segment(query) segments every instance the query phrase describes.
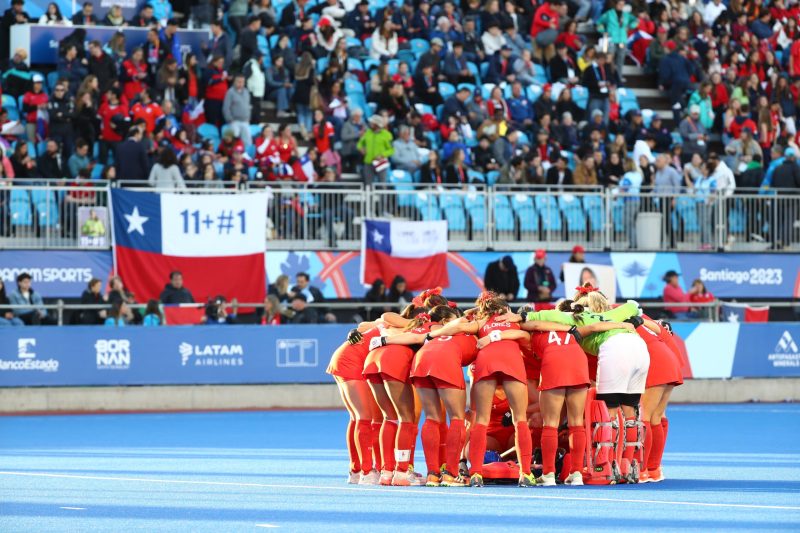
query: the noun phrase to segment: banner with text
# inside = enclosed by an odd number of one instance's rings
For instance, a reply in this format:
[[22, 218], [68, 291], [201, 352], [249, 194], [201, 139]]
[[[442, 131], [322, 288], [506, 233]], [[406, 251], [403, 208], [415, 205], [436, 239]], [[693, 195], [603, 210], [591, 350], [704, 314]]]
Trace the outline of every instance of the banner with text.
[[90, 279], [97, 278], [106, 281], [112, 270], [112, 255], [110, 251], [67, 251], [55, 250], [51, 251], [5, 250], [0, 252], [0, 276], [8, 294], [16, 290], [16, 277], [25, 271], [31, 275], [33, 288], [44, 298], [79, 298], [87, 286]]

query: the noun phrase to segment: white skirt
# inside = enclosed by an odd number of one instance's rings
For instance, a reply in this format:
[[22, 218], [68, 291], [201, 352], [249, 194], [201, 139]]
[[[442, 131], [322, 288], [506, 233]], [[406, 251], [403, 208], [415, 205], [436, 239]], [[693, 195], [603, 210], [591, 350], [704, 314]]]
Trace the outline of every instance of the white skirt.
[[597, 385], [597, 394], [603, 394], [622, 393], [627, 394], [640, 394], [644, 392], [648, 370], [650, 362], [646, 344], [638, 334], [620, 333], [611, 337], [600, 346], [598, 356]]

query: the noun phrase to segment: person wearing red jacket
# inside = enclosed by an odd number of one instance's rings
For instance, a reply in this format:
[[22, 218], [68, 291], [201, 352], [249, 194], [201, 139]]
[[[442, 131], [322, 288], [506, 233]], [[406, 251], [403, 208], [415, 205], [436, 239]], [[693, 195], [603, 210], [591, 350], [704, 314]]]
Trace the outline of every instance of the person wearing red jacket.
[[123, 91], [125, 96], [129, 101], [133, 99], [147, 88], [146, 81], [147, 75], [147, 66], [143, 59], [143, 52], [141, 48], [135, 48], [131, 55], [131, 58], [123, 62], [122, 67], [122, 79], [124, 80]]
[[223, 121], [223, 114], [222, 109], [225, 96], [229, 87], [228, 78], [228, 74], [224, 69], [225, 58], [222, 56], [215, 56], [206, 71], [204, 76], [205, 86], [205, 102], [204, 106], [206, 121], [219, 127]]
[[536, 10], [530, 32], [531, 37], [533, 38], [536, 45], [535, 54], [549, 60], [555, 53], [553, 46], [558, 36], [559, 30], [559, 21], [561, 14], [562, 0], [548, 0]]
[[34, 142], [37, 138], [37, 114], [40, 109], [46, 109], [48, 101], [48, 95], [42, 90], [44, 78], [41, 74], [34, 74], [32, 78], [33, 84], [32, 90], [25, 93], [23, 97], [23, 103], [22, 110], [26, 115], [26, 132], [28, 140]]
[[101, 164], [106, 165], [108, 157], [108, 150], [115, 150], [117, 144], [122, 141], [124, 132], [119, 129], [120, 118], [114, 121], [114, 117], [118, 115], [127, 120], [129, 113], [127, 103], [120, 102], [120, 95], [118, 90], [111, 88], [106, 93], [106, 100], [100, 107], [98, 111], [98, 115], [101, 119], [100, 144], [99, 157]]
[[131, 110], [131, 115], [133, 120], [141, 118], [145, 123], [145, 131], [149, 136], [154, 131], [156, 122], [160, 117], [164, 116], [164, 112], [159, 104], [153, 101], [148, 90], [144, 90], [140, 95], [140, 101], [133, 106]]

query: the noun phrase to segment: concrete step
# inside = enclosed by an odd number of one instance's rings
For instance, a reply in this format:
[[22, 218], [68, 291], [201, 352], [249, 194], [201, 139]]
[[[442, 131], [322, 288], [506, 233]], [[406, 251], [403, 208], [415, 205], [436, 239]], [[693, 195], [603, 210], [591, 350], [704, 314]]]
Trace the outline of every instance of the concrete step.
[[666, 99], [668, 96], [657, 88], [645, 87], [634, 87], [629, 84], [629, 88], [631, 88], [636, 95], [639, 100], [644, 98], [659, 99]]

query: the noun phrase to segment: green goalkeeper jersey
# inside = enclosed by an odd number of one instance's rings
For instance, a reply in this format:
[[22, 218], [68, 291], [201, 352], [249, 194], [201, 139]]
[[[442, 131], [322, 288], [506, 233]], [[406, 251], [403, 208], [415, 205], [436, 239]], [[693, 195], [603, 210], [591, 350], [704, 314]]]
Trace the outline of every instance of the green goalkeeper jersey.
[[[529, 312], [525, 321], [548, 321], [563, 324], [581, 326], [593, 324], [599, 322], [621, 322], [641, 313], [637, 302], [630, 300], [628, 302], [608, 311], [598, 314], [587, 311], [579, 315], [578, 320], [570, 313], [553, 310], [548, 310], [536, 312]], [[607, 331], [595, 333], [583, 338], [580, 344], [585, 352], [595, 356], [598, 354], [600, 346], [611, 337], [618, 334], [631, 332], [625, 329], [615, 329]]]

